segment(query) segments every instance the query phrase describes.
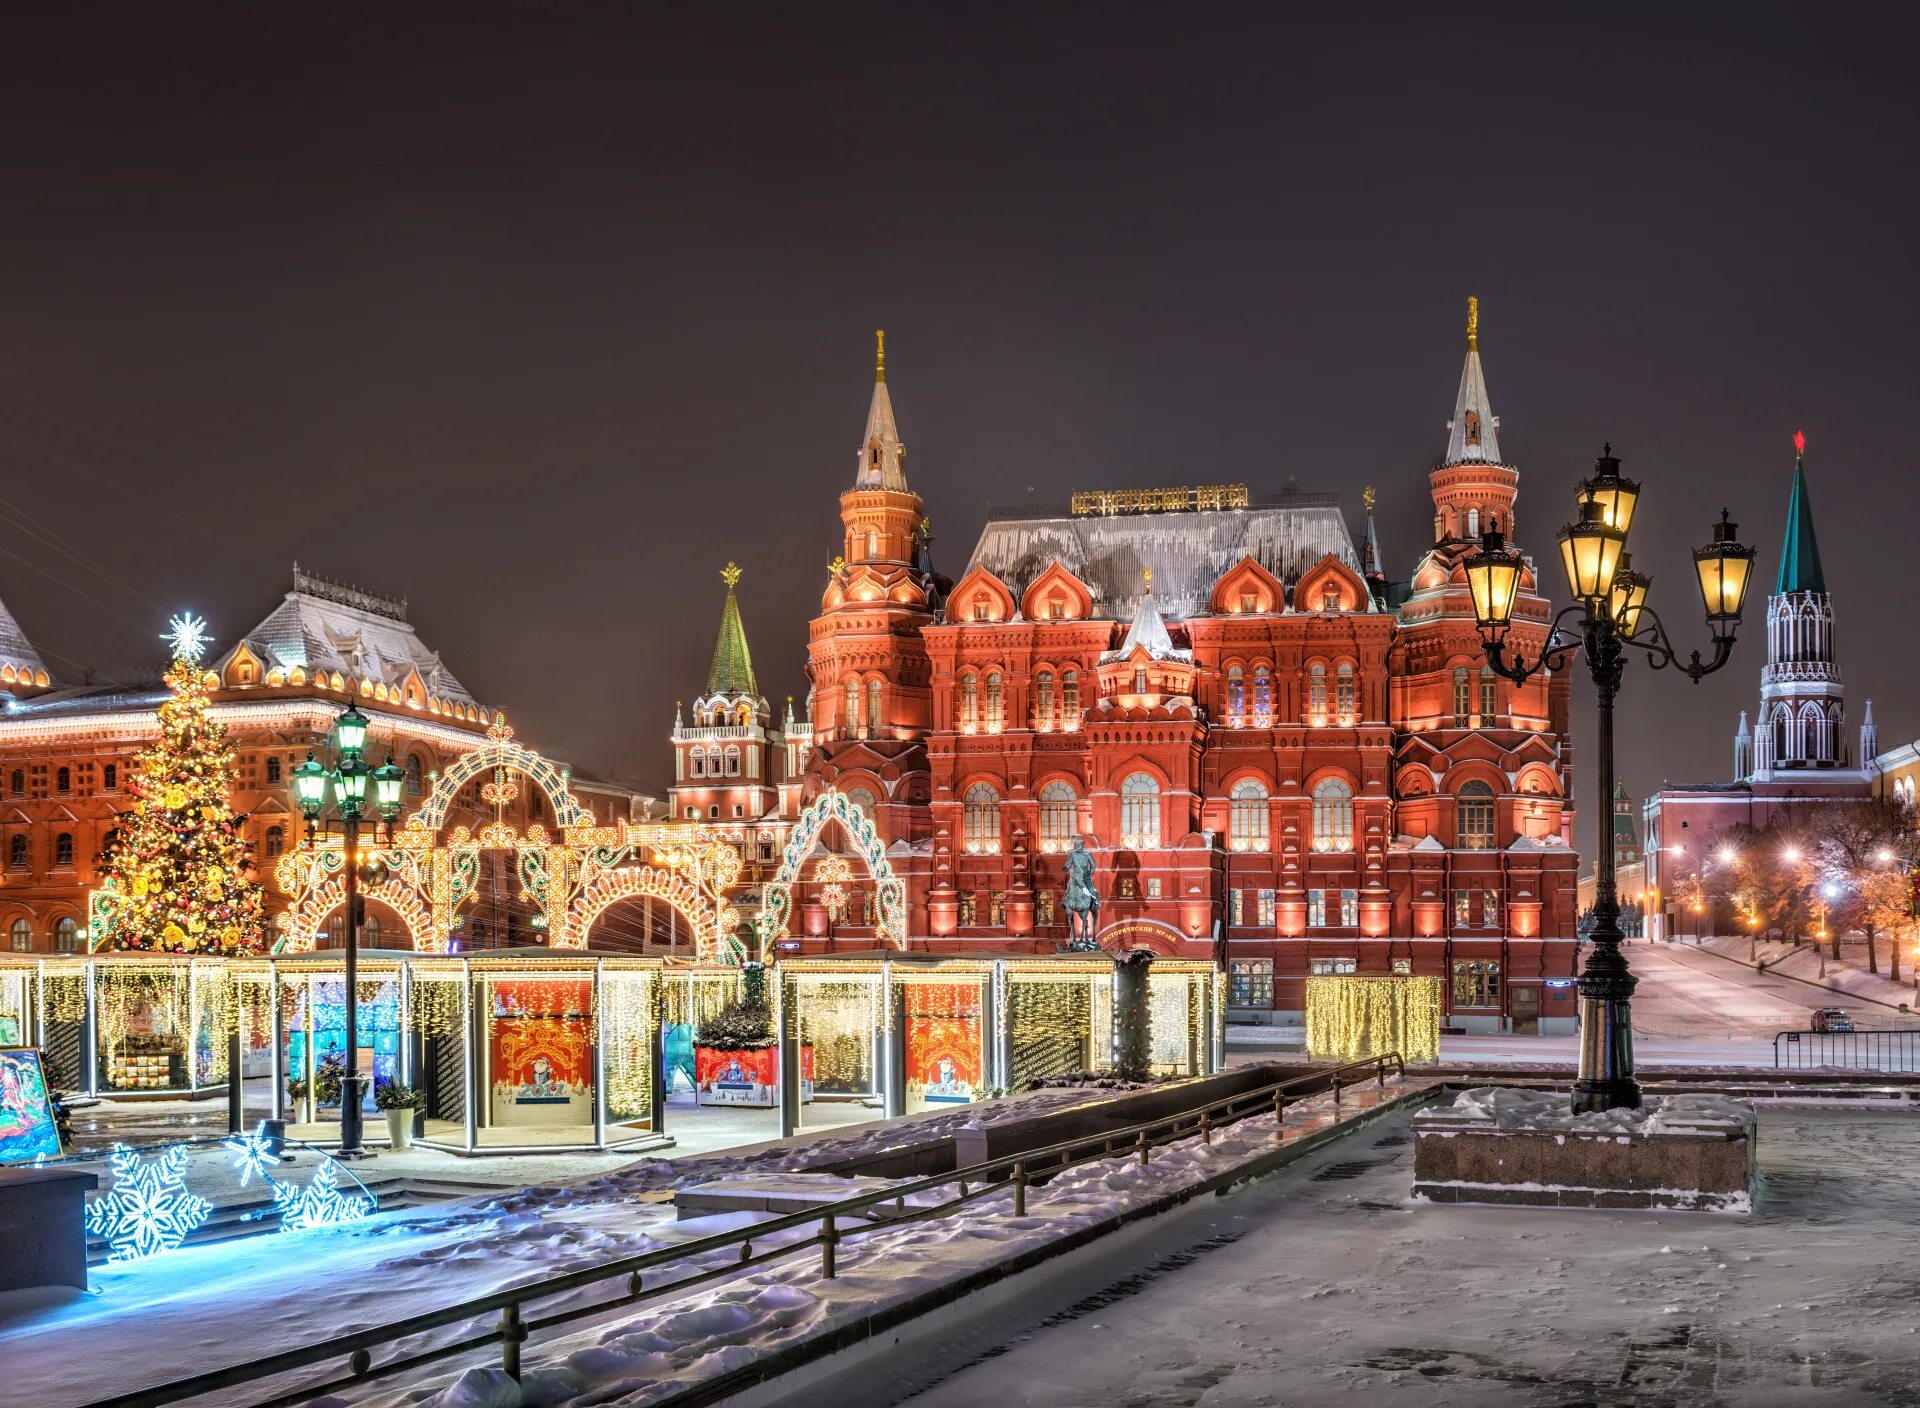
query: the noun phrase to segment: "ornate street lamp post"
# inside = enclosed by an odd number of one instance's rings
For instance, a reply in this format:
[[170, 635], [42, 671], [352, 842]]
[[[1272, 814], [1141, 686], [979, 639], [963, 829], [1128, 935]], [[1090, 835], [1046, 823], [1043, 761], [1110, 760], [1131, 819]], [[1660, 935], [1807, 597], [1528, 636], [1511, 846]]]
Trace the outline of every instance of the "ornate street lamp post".
[[[361, 1145], [363, 1097], [357, 1047], [357, 954], [361, 921], [359, 889], [362, 868], [358, 853], [360, 823], [367, 812], [368, 782], [374, 787], [373, 810], [378, 822], [392, 823], [399, 815], [405, 772], [390, 755], [381, 767], [370, 768], [362, 757], [368, 728], [367, 717], [351, 705], [336, 721], [332, 734], [338, 764], [330, 770], [310, 751], [305, 762], [293, 770], [293, 790], [306, 822], [306, 844], [311, 846], [317, 833], [338, 824], [342, 834], [345, 929], [344, 1067], [342, 1081], [341, 1134], [337, 1157], [348, 1160], [371, 1156]], [[322, 821], [330, 782], [334, 793], [339, 818]]]
[[[1538, 672], [1568, 669], [1574, 654], [1583, 650], [1598, 694], [1597, 795], [1607, 806], [1615, 788], [1613, 705], [1621, 683], [1628, 645], [1646, 651], [1654, 668], [1675, 667], [1695, 682], [1728, 663], [1754, 563], [1755, 550], [1736, 541], [1737, 528], [1724, 511], [1709, 543], [1692, 554], [1714, 653], [1705, 663], [1697, 650], [1684, 662], [1679, 659], [1657, 614], [1645, 604], [1650, 579], [1632, 569], [1625, 547], [1641, 489], [1623, 476], [1609, 445], [1597, 461], [1595, 476], [1580, 483], [1577, 522], [1562, 528], [1558, 541], [1574, 603], [1554, 618], [1541, 653], [1531, 661], [1507, 655], [1505, 643], [1526, 559], [1494, 533], [1484, 535], [1481, 551], [1464, 564], [1488, 666], [1518, 684]], [[1633, 1076], [1630, 1000], [1636, 984], [1621, 948], [1620, 913], [1612, 848], [1604, 839], [1597, 849], [1593, 949], [1579, 980], [1581, 1043], [1574, 1103], [1575, 1113], [1640, 1106], [1640, 1090]], [[1562, 635], [1562, 621], [1576, 615], [1579, 635]]]

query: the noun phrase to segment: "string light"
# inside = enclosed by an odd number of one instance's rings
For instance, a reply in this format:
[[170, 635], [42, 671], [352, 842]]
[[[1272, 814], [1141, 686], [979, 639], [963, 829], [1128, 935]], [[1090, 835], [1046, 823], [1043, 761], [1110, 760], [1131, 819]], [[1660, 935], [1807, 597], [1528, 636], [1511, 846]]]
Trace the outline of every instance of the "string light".
[[88, 1231], [104, 1239], [111, 1249], [110, 1261], [130, 1261], [173, 1249], [208, 1220], [214, 1208], [210, 1202], [186, 1191], [184, 1180], [186, 1148], [176, 1144], [162, 1149], [149, 1161], [139, 1151], [117, 1144], [111, 1154], [112, 1188], [89, 1204], [84, 1217]]
[[1407, 1061], [1430, 1062], [1438, 1057], [1441, 996], [1441, 979], [1431, 976], [1357, 977], [1316, 976], [1306, 979], [1307, 1052], [1314, 1059], [1351, 1060], [1398, 1051]]
[[296, 1190], [285, 1183], [275, 1183], [273, 1190], [275, 1208], [279, 1212], [281, 1231], [296, 1231], [338, 1225], [371, 1216], [377, 1205], [377, 1197], [355, 1178], [353, 1183], [361, 1190], [355, 1195], [346, 1195], [340, 1192], [336, 1162], [324, 1156], [316, 1165], [306, 1185]]

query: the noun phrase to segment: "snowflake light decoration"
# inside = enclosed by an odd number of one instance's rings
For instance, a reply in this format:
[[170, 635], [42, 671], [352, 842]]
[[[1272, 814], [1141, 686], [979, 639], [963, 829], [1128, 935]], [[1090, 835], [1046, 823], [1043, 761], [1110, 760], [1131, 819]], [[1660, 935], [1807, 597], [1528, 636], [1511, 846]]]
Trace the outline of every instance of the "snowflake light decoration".
[[332, 1159], [324, 1159], [315, 1168], [306, 1186], [297, 1190], [283, 1184], [274, 1184], [274, 1202], [280, 1214], [282, 1231], [294, 1231], [338, 1225], [367, 1217], [376, 1209], [376, 1199], [369, 1191], [355, 1196], [345, 1196], [339, 1190], [337, 1169]]
[[269, 1171], [278, 1166], [280, 1159], [266, 1133], [264, 1120], [254, 1134], [235, 1135], [224, 1141], [224, 1147], [235, 1155], [234, 1168], [240, 1176], [239, 1186], [245, 1189], [256, 1175], [263, 1183], [274, 1184]]
[[184, 1176], [187, 1154], [184, 1145], [167, 1146], [151, 1160], [144, 1159], [138, 1150], [116, 1145], [111, 1158], [114, 1181], [111, 1191], [93, 1201], [86, 1210], [86, 1229], [106, 1240], [111, 1248], [110, 1261], [128, 1261], [173, 1249], [208, 1220], [214, 1205], [185, 1190]]
[[162, 635], [162, 639], [169, 641], [176, 657], [197, 662], [205, 652], [209, 639], [206, 621], [189, 611], [170, 618], [167, 631]]

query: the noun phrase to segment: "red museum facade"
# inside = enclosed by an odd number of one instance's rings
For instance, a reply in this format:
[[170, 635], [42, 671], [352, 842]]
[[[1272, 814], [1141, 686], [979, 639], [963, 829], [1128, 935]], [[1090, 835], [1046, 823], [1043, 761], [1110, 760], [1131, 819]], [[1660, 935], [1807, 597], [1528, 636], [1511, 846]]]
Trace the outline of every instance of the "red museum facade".
[[[1435, 536], [1404, 583], [1388, 580], [1369, 509], [1358, 552], [1335, 495], [1250, 493], [1243, 484], [1083, 493], [1062, 509], [994, 510], [958, 582], [936, 573], [921, 500], [909, 486], [882, 359], [853, 486], [839, 498], [844, 538], [810, 633], [811, 728], [800, 800], [835, 787], [872, 815], [908, 895], [910, 946], [963, 952], [1050, 951], [1067, 940], [1061, 860], [1076, 834], [1097, 854], [1103, 945], [1217, 959], [1227, 966], [1237, 1014], [1299, 1014], [1309, 974], [1441, 974], [1450, 1024], [1472, 1030], [1571, 1032], [1578, 956], [1567, 681], [1558, 675], [1516, 686], [1486, 670], [1461, 564], [1489, 529], [1525, 543], [1513, 520], [1519, 473], [1501, 457], [1472, 323], [1445, 459], [1430, 474]], [[1550, 612], [1528, 572], [1513, 631], [1524, 654], [1539, 650]], [[871, 940], [871, 928], [847, 925], [798, 940], [806, 952]]]

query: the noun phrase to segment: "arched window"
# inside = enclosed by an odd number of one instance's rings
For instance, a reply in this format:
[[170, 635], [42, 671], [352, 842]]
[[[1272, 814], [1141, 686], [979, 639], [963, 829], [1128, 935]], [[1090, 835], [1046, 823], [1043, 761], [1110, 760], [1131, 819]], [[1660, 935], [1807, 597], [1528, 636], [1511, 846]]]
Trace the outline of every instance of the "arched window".
[[424, 771], [419, 755], [410, 755], [407, 761], [404, 788], [406, 797], [418, 798], [424, 795]]
[[1339, 720], [1344, 725], [1351, 725], [1357, 717], [1357, 684], [1352, 663], [1342, 662], [1337, 668], [1335, 705]]
[[28, 919], [21, 917], [14, 920], [10, 927], [10, 945], [13, 952], [27, 952], [32, 950], [32, 928]]
[[1314, 725], [1325, 725], [1327, 718], [1328, 701], [1327, 692], [1327, 670], [1324, 662], [1314, 661], [1309, 668], [1308, 693], [1308, 706], [1309, 722]]
[[379, 917], [372, 913], [366, 913], [362, 921], [359, 947], [377, 949], [381, 947], [382, 927]]
[[1069, 669], [1062, 673], [1062, 728], [1069, 730], [1077, 729], [1080, 721], [1080, 695], [1077, 671]]
[[1241, 851], [1266, 851], [1269, 847], [1268, 791], [1255, 779], [1244, 779], [1234, 785], [1230, 794], [1230, 837], [1232, 850]]
[[704, 751], [698, 748], [689, 750], [689, 776], [697, 778], [704, 776]]
[[81, 943], [79, 925], [73, 917], [63, 917], [55, 926], [55, 952], [66, 954], [81, 952]]
[[977, 727], [979, 719], [979, 688], [977, 675], [971, 672], [963, 675], [961, 682], [960, 719], [963, 730], [971, 731]]
[[1161, 837], [1160, 814], [1160, 789], [1157, 781], [1150, 773], [1138, 772], [1127, 777], [1121, 786], [1122, 816], [1122, 843], [1132, 849], [1159, 847]]
[[102, 858], [111, 858], [117, 850], [121, 840], [121, 830], [116, 827], [108, 830], [102, 838], [101, 849]]
[[1353, 818], [1352, 789], [1343, 779], [1325, 778], [1313, 790], [1312, 849], [1318, 852], [1350, 852], [1353, 848]]
[[1063, 853], [1070, 849], [1071, 841], [1076, 829], [1077, 795], [1071, 785], [1063, 781], [1055, 781], [1044, 786], [1039, 793], [1041, 849], [1046, 852]]
[[1003, 726], [1003, 683], [1001, 674], [997, 671], [988, 673], [986, 681], [986, 725], [989, 732], [1000, 732]]
[[858, 680], [848, 679], [845, 685], [845, 726], [848, 736], [858, 736], [860, 725], [859, 713], [861, 698]]
[[869, 733], [876, 733], [879, 728], [882, 715], [882, 683], [878, 678], [867, 681], [867, 711], [866, 722]]
[[1454, 723], [1456, 727], [1467, 727], [1472, 709], [1471, 678], [1468, 669], [1464, 666], [1457, 666], [1453, 673], [1453, 705]]
[[103, 766], [102, 773], [102, 790], [108, 792], [117, 791], [117, 764], [108, 763]]
[[284, 850], [284, 832], [282, 827], [276, 825], [268, 827], [265, 834], [264, 849], [266, 858], [276, 858], [282, 855]]
[[879, 535], [877, 529], [868, 529], [866, 541], [866, 555], [868, 559], [876, 559], [879, 555]]
[[1329, 613], [1340, 611], [1342, 598], [1338, 584], [1332, 581], [1328, 581], [1323, 589], [1322, 598], [1322, 610]]
[[74, 862], [74, 838], [71, 832], [61, 832], [56, 835], [54, 865], [62, 867], [71, 867]]
[[28, 840], [24, 834], [16, 834], [10, 838], [9, 853], [9, 867], [17, 870], [26, 869], [28, 862]]
[[874, 793], [865, 787], [856, 786], [847, 790], [845, 795], [850, 803], [871, 820], [874, 814], [876, 799]]
[[739, 746], [730, 743], [725, 750], [725, 775], [730, 777], [739, 775], [741, 767], [741, 758]]
[[1482, 726], [1491, 727], [1495, 725], [1497, 709], [1496, 677], [1490, 665], [1483, 665], [1479, 680], [1480, 705], [1479, 710]]
[[64, 766], [57, 769], [56, 776], [56, 792], [61, 795], [68, 795], [71, 791], [71, 769]]
[[17, 797], [24, 794], [24, 771], [15, 768], [10, 774], [10, 784], [9, 789], [11, 795]]
[[1053, 725], [1054, 691], [1054, 676], [1050, 670], [1040, 670], [1036, 676], [1035, 693], [1035, 727], [1042, 731], [1050, 730]]
[[1148, 691], [1148, 673], [1144, 666], [1136, 666], [1134, 676], [1133, 693], [1144, 696]]
[[1253, 686], [1253, 709], [1256, 725], [1263, 727], [1271, 726], [1273, 714], [1273, 700], [1271, 675], [1268, 665], [1262, 664], [1255, 667]]
[[1229, 721], [1234, 726], [1242, 726], [1245, 721], [1245, 688], [1243, 668], [1237, 664], [1229, 667], [1227, 672], [1226, 691], [1226, 708]]
[[1459, 847], [1463, 849], [1483, 850], [1492, 849], [1494, 844], [1494, 792], [1489, 784], [1476, 780], [1465, 783], [1457, 793]]
[[279, 784], [282, 780], [282, 759], [277, 755], [269, 755], [265, 761], [265, 780], [268, 785]]
[[1000, 799], [996, 789], [985, 783], [977, 783], [968, 789], [964, 798], [965, 850], [973, 854], [997, 854], [1000, 848]]

